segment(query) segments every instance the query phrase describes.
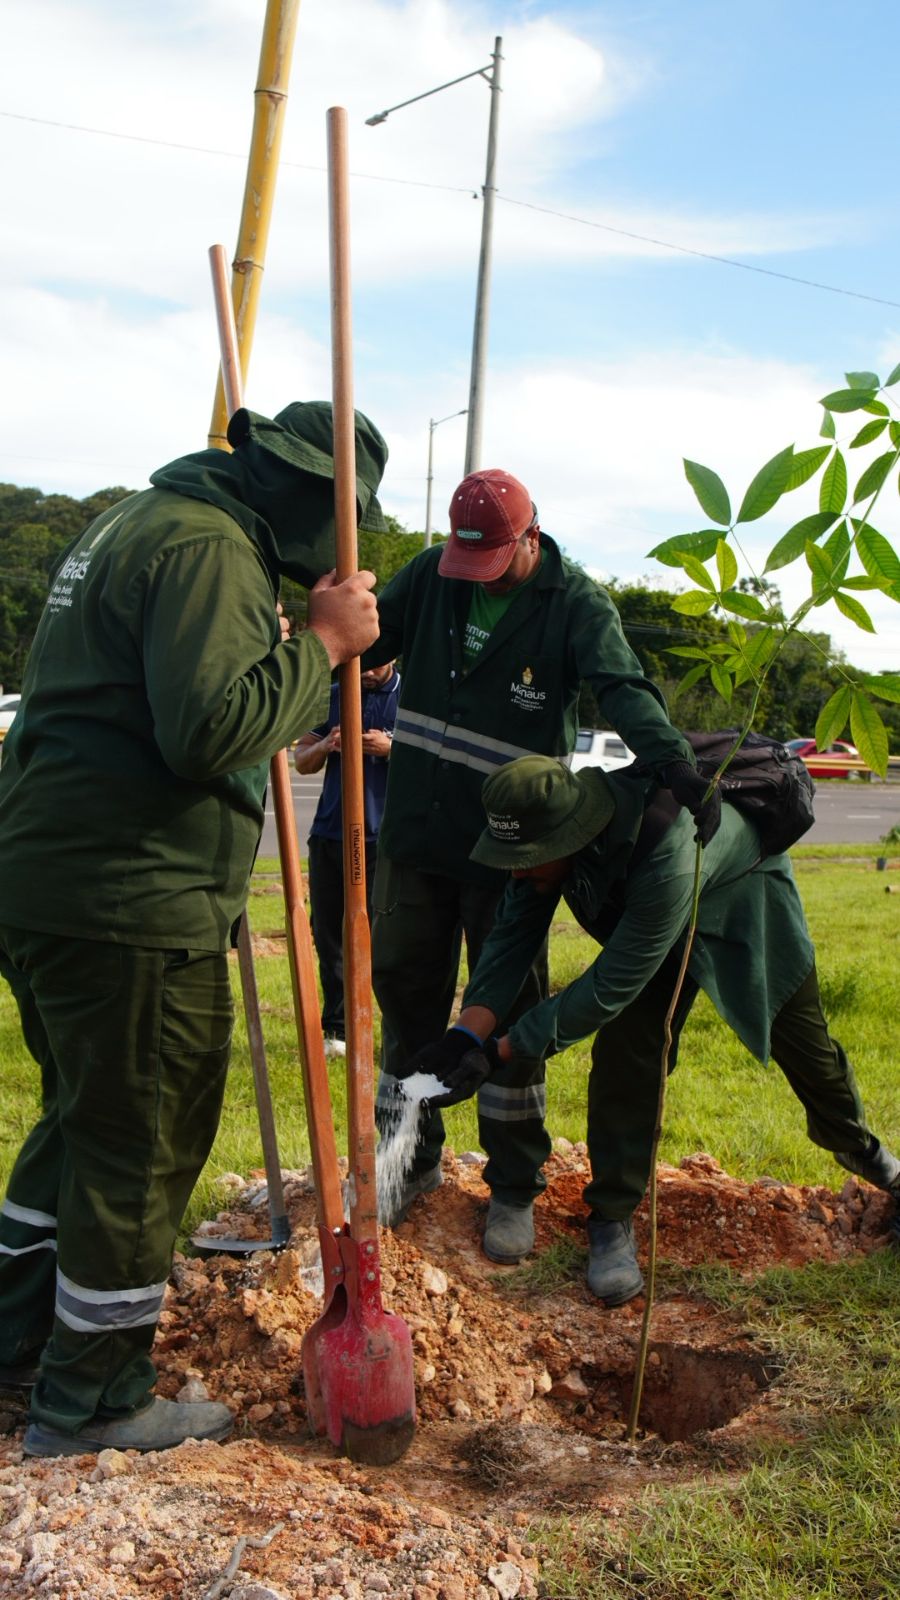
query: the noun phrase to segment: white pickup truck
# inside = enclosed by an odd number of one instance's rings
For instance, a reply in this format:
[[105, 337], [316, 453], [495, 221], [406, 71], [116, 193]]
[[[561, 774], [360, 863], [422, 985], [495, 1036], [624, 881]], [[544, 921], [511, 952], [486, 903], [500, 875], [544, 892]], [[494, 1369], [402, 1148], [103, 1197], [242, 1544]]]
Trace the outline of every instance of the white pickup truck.
[[575, 772], [585, 767], [597, 767], [606, 772], [628, 765], [636, 758], [621, 738], [613, 732], [590, 729], [578, 729], [575, 749], [569, 760], [570, 769]]

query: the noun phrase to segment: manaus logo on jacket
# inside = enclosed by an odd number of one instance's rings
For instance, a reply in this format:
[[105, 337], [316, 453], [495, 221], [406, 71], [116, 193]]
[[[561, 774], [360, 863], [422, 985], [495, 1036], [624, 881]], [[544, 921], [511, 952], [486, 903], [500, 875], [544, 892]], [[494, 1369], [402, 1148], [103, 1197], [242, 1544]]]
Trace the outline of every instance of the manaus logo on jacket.
[[513, 680], [510, 684], [510, 699], [512, 705], [521, 710], [538, 711], [543, 709], [547, 698], [547, 691], [534, 687], [534, 671], [530, 665], [526, 665], [521, 672], [519, 680]]

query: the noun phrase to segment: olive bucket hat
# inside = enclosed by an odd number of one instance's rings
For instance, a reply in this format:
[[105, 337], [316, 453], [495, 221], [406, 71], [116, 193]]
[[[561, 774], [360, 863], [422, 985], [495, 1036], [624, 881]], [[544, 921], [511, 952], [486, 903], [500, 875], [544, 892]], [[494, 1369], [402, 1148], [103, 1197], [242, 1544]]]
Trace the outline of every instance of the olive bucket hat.
[[487, 779], [481, 791], [489, 823], [472, 850], [470, 859], [481, 864], [506, 870], [538, 866], [576, 853], [607, 826], [617, 808], [607, 777], [598, 769], [586, 769], [576, 775], [555, 758], [531, 754], [509, 763]]
[[[237, 410], [230, 419], [227, 432], [228, 441], [236, 450], [250, 442], [289, 465], [315, 476], [331, 480], [334, 476], [332, 406], [328, 401], [293, 402], [271, 419], [244, 408]], [[356, 485], [360, 530], [371, 532], [385, 532], [387, 526], [375, 492], [382, 478], [388, 454], [387, 446], [380, 432], [364, 413], [355, 411]]]

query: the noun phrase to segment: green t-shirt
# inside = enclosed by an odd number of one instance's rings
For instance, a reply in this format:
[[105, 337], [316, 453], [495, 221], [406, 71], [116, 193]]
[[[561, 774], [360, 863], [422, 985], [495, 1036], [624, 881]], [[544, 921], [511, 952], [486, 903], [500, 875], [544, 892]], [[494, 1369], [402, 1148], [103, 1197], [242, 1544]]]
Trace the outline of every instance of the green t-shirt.
[[471, 670], [492, 631], [518, 596], [534, 582], [543, 564], [545, 554], [542, 549], [540, 559], [531, 575], [522, 583], [506, 593], [493, 595], [488, 593], [482, 584], [474, 583], [463, 641], [463, 657], [466, 671]]

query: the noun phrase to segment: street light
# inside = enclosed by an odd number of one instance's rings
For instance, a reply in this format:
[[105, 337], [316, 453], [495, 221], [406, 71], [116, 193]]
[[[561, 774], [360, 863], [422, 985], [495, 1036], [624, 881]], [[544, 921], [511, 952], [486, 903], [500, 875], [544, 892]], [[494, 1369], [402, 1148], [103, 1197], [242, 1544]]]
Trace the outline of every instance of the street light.
[[468, 414], [464, 408], [441, 419], [429, 419], [428, 464], [424, 547], [429, 548], [432, 542], [431, 525], [432, 491], [433, 475], [433, 436], [435, 428], [444, 422], [460, 415]]
[[486, 361], [494, 199], [496, 193], [495, 174], [500, 85], [501, 37], [496, 37], [490, 66], [482, 67], [367, 118], [366, 125], [374, 126], [384, 122], [391, 113], [476, 76], [483, 77], [491, 89], [485, 179], [482, 192], [483, 210], [474, 321], [464, 474], [468, 475], [480, 465], [483, 423], [484, 378]]

